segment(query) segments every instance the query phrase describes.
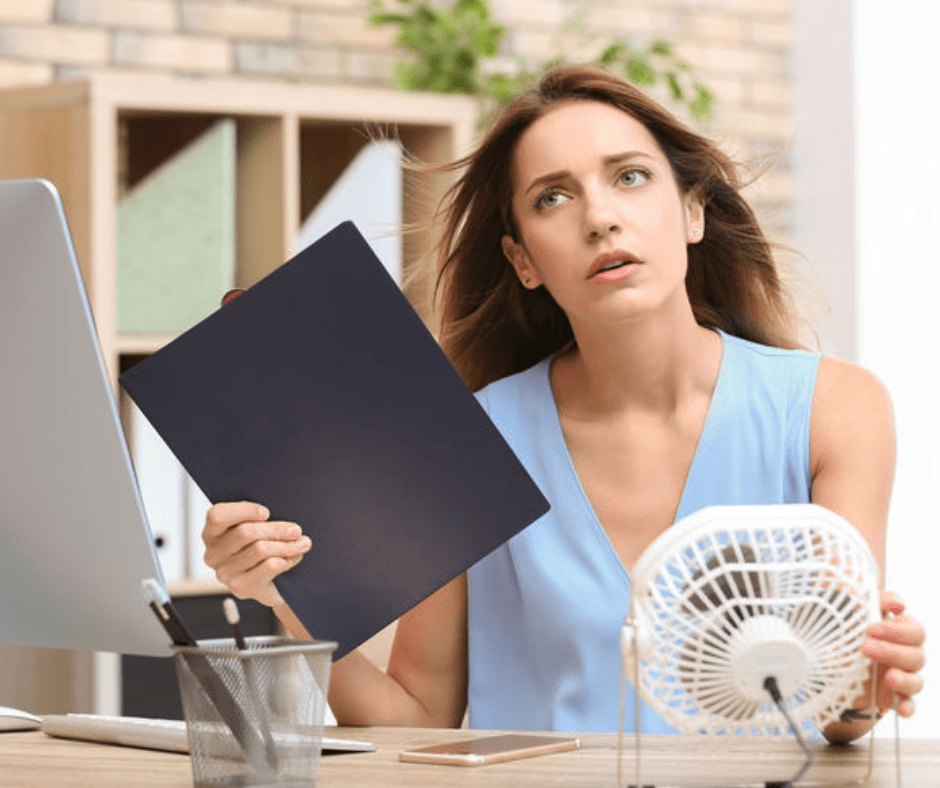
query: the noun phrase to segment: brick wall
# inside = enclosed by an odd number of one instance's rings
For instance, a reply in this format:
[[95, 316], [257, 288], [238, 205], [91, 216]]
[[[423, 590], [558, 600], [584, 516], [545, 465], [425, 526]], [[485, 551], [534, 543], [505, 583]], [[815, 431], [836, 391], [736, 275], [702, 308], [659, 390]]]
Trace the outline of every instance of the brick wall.
[[[142, 76], [168, 72], [192, 77], [217, 76], [339, 83], [390, 84], [395, 55], [392, 28], [372, 28], [367, 25], [368, 0], [0, 0], [0, 87], [80, 78], [95, 70], [121, 70]], [[791, 45], [791, 0], [490, 0], [495, 17], [510, 29], [499, 63], [510, 66], [519, 57], [535, 64], [563, 52], [570, 59], [590, 59], [609, 41], [625, 39], [641, 44], [660, 37], [670, 41], [717, 96], [715, 119], [703, 127], [739, 160], [782, 152], [794, 131], [790, 113], [791, 85], [788, 63]], [[773, 235], [786, 238], [791, 228], [791, 180], [787, 155], [783, 155], [749, 192], [752, 200]]]
[[[598, 55], [605, 43], [620, 39], [642, 44], [662, 38], [673, 44], [678, 55], [693, 66], [695, 76], [708, 86], [716, 96], [714, 120], [697, 126], [721, 143], [727, 152], [760, 177], [748, 190], [748, 196], [773, 238], [786, 242], [792, 234], [792, 188], [791, 165], [786, 149], [795, 131], [792, 120], [790, 57], [792, 42], [792, 0], [552, 0], [490, 0], [496, 17], [510, 28], [504, 62], [523, 57], [537, 62], [563, 53], [569, 59], [589, 59]], [[665, 91], [658, 91], [661, 98], [666, 99]]]

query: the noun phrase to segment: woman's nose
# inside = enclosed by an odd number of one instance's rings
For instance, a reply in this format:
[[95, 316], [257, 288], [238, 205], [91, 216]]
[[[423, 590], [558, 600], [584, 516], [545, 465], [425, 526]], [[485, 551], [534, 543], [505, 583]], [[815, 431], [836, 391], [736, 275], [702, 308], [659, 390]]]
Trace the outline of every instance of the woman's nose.
[[585, 207], [584, 212], [584, 224], [586, 236], [592, 241], [618, 231], [621, 227], [621, 219], [617, 213], [614, 203], [602, 188], [585, 193], [584, 198]]

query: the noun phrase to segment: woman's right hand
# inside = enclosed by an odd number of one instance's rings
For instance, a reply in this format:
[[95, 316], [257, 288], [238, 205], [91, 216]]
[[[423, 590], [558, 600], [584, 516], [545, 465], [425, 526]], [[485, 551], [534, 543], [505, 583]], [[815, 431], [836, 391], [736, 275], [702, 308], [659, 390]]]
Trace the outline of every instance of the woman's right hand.
[[213, 505], [208, 511], [202, 537], [206, 546], [204, 561], [214, 570], [218, 580], [228, 587], [237, 598], [252, 598], [272, 608], [285, 602], [273, 582], [274, 578], [298, 564], [311, 547], [311, 542], [296, 523], [269, 520], [269, 511], [262, 505], [250, 502], [227, 502]]

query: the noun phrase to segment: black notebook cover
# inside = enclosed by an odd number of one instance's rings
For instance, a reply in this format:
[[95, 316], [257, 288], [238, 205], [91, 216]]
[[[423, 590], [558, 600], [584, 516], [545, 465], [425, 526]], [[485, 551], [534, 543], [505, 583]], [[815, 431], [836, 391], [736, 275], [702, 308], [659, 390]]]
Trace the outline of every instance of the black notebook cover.
[[215, 313], [120, 376], [121, 383], [211, 502], [253, 500], [267, 505], [273, 518], [298, 522], [314, 545], [300, 564], [275, 582], [311, 635], [338, 642], [338, 659], [546, 512], [547, 502], [354, 225], [346, 221]]

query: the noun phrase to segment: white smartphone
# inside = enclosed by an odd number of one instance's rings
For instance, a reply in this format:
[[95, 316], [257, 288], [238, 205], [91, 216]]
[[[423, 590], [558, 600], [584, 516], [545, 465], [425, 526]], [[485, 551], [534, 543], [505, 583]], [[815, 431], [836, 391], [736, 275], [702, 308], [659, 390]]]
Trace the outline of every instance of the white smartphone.
[[424, 763], [473, 766], [499, 762], [576, 749], [580, 747], [580, 740], [576, 738], [526, 734], [499, 734], [490, 736], [459, 741], [403, 751], [398, 754], [401, 761]]

